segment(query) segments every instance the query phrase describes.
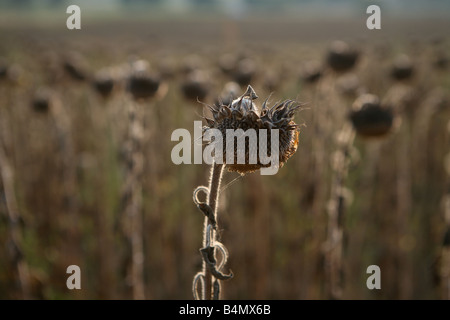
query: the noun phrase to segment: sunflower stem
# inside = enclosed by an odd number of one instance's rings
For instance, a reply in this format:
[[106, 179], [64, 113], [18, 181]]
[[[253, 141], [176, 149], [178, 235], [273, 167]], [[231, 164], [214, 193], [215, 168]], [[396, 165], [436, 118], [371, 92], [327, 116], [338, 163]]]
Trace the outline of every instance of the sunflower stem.
[[[219, 196], [220, 186], [222, 178], [223, 170], [223, 164], [219, 164], [213, 163], [211, 167], [210, 179], [209, 184], [209, 193], [207, 203], [211, 208], [213, 213], [214, 219], [217, 223], [217, 205]], [[213, 299], [213, 276], [208, 267], [205, 260], [203, 262], [204, 284], [204, 299], [209, 300]], [[204, 247], [213, 246], [216, 239], [216, 233], [211, 223], [211, 219], [205, 216], [204, 227], [204, 234], [203, 245]]]

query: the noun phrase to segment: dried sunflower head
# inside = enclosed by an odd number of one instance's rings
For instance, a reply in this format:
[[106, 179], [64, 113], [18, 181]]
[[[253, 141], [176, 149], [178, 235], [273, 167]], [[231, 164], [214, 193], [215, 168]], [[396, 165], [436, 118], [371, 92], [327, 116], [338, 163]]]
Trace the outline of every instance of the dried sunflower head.
[[403, 54], [402, 54], [395, 59], [391, 70], [391, 77], [395, 79], [396, 80], [402, 80], [409, 79], [413, 76], [414, 70], [414, 65], [412, 61], [407, 55]]
[[161, 88], [161, 80], [158, 74], [150, 71], [148, 62], [144, 60], [137, 60], [132, 63], [131, 67], [131, 71], [129, 76], [127, 80], [127, 90], [132, 96], [135, 100], [144, 100], [152, 98], [158, 95], [158, 92]]
[[352, 122], [353, 126], [358, 134], [364, 137], [381, 137], [390, 132], [394, 121], [394, 116], [390, 107], [381, 105], [379, 98], [377, 96], [370, 94], [363, 94], [355, 100], [352, 111], [349, 115], [350, 121]]
[[348, 71], [353, 68], [356, 64], [358, 59], [359, 53], [357, 50], [345, 42], [341, 41], [334, 41], [331, 45], [328, 52], [327, 61], [330, 68], [337, 72], [344, 72]]
[[186, 78], [181, 85], [181, 90], [185, 98], [190, 101], [195, 102], [206, 99], [209, 93], [210, 89], [210, 80], [208, 75], [204, 72], [200, 70], [196, 70], [189, 73]]
[[[299, 130], [297, 125], [293, 120], [294, 115], [301, 105], [293, 100], [287, 100], [268, 106], [267, 99], [259, 109], [254, 102], [258, 97], [252, 87], [248, 86], [247, 90], [243, 95], [226, 105], [215, 105], [209, 107], [212, 113], [213, 119], [205, 118], [208, 124], [205, 128], [205, 135], [209, 130], [214, 129], [219, 132], [222, 139], [222, 145], [216, 149], [221, 154], [213, 156], [223, 159], [223, 163], [229, 170], [243, 174], [274, 166], [279, 169], [297, 151]], [[267, 160], [267, 156], [271, 158], [270, 164]], [[272, 159], [276, 159], [276, 163], [272, 163]]]
[[95, 74], [92, 83], [93, 88], [104, 98], [108, 98], [112, 93], [116, 84], [116, 82], [110, 71], [107, 69], [102, 69]]
[[32, 107], [35, 112], [40, 113], [47, 113], [50, 109], [54, 101], [53, 93], [48, 89], [46, 88], [39, 88], [35, 93], [32, 100]]

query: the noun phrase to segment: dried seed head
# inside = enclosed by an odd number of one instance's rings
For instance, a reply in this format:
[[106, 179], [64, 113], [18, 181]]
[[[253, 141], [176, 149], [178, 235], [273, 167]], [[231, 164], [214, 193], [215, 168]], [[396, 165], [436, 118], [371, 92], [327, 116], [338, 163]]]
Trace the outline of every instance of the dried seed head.
[[95, 74], [92, 85], [93, 85], [94, 89], [104, 98], [106, 98], [110, 96], [113, 91], [115, 84], [115, 80], [109, 71], [109, 70], [104, 69], [106, 70], [101, 70]]
[[409, 79], [413, 75], [414, 69], [413, 63], [411, 59], [406, 55], [402, 55], [398, 56], [394, 61], [391, 71], [391, 77], [397, 80], [402, 80]]
[[333, 41], [330, 47], [327, 58], [328, 65], [336, 72], [344, 72], [349, 70], [353, 68], [357, 61], [359, 55], [358, 51], [345, 42], [341, 41]]
[[210, 89], [209, 80], [208, 76], [203, 72], [199, 70], [194, 70], [196, 71], [191, 72], [184, 81], [181, 86], [181, 90], [185, 98], [191, 101], [196, 102], [200, 100], [205, 100], [205, 99], [209, 93]]
[[380, 137], [386, 135], [391, 130], [393, 123], [393, 114], [391, 109], [386, 107], [381, 106], [379, 99], [377, 96], [370, 94], [364, 94], [356, 99], [353, 105], [353, 110], [350, 114], [349, 117], [357, 133], [362, 136], [367, 137]]
[[130, 75], [127, 82], [127, 89], [132, 95], [135, 100], [139, 100], [148, 99], [154, 97], [158, 91], [160, 87], [160, 78], [157, 74], [149, 72], [148, 62], [144, 60], [139, 60], [134, 62], [133, 62]]
[[[271, 133], [270, 129], [279, 129], [279, 161], [278, 166], [281, 168], [284, 164], [297, 150], [299, 133], [298, 126], [293, 120], [294, 115], [300, 106], [297, 102], [290, 100], [281, 102], [269, 107], [266, 99], [260, 110], [254, 102], [258, 97], [252, 87], [248, 86], [247, 90], [244, 94], [227, 105], [213, 106], [210, 107], [214, 119], [207, 119], [208, 123], [206, 130], [211, 129], [217, 129], [221, 132], [223, 139], [223, 150], [222, 154], [224, 162], [229, 171], [233, 171], [243, 174], [258, 170], [271, 165], [261, 163], [259, 155], [259, 143], [250, 145], [248, 140], [245, 141], [245, 163], [241, 164], [237, 164], [237, 156], [238, 152], [236, 142], [234, 145], [234, 159], [231, 163], [227, 163], [226, 157], [227, 143], [227, 129], [237, 130], [241, 129], [246, 133], [250, 128], [254, 130], [258, 143], [260, 138], [259, 129], [267, 129], [267, 153], [270, 157], [271, 141]], [[257, 159], [256, 163], [250, 163], [251, 156]]]
[[52, 92], [48, 89], [44, 88], [39, 88], [35, 93], [31, 103], [33, 110], [37, 112], [38, 113], [47, 113], [51, 107], [53, 102], [53, 96]]

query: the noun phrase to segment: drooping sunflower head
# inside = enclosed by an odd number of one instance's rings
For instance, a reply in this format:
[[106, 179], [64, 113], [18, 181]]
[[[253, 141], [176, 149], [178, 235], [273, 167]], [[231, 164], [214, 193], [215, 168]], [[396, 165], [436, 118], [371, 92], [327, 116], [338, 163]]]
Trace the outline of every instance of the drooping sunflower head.
[[354, 128], [359, 135], [365, 137], [382, 137], [391, 131], [394, 123], [394, 116], [390, 107], [388, 106], [382, 105], [378, 96], [371, 94], [363, 94], [356, 99], [353, 105], [353, 109], [349, 115], [349, 118]]
[[116, 85], [116, 80], [113, 76], [111, 71], [107, 69], [102, 69], [95, 74], [92, 83], [93, 88], [94, 88], [99, 95], [106, 99], [106, 98], [111, 97], [110, 96], [114, 90], [114, 88], [117, 84]]
[[328, 53], [327, 58], [327, 62], [329, 67], [336, 72], [340, 73], [348, 71], [355, 67], [359, 57], [359, 53], [357, 49], [353, 47], [349, 44], [343, 41], [337, 40], [331, 43]]
[[[286, 100], [269, 106], [267, 99], [260, 108], [254, 102], [258, 97], [250, 84], [243, 95], [227, 104], [214, 105], [209, 107], [212, 113], [213, 119], [206, 118], [208, 126], [205, 128], [205, 132], [210, 129], [216, 129], [220, 131], [223, 141], [221, 152], [223, 162], [229, 171], [233, 171], [243, 174], [256, 171], [271, 166], [264, 158], [274, 156], [273, 151], [278, 153], [276, 167], [281, 168], [284, 164], [297, 150], [299, 130], [298, 126], [293, 119], [295, 113], [302, 105], [292, 100]], [[271, 143], [275, 143], [273, 149]]]
[[135, 101], [145, 101], [151, 99], [162, 99], [167, 92], [167, 84], [163, 82], [159, 74], [150, 69], [150, 64], [145, 60], [137, 60], [132, 62], [130, 68], [129, 73], [127, 77], [127, 90]]
[[54, 94], [52, 91], [47, 88], [40, 87], [35, 93], [32, 100], [32, 107], [35, 112], [44, 114], [50, 111], [51, 109], [55, 99]]
[[396, 80], [400, 81], [410, 79], [414, 74], [414, 64], [410, 57], [404, 54], [403, 54], [396, 57], [393, 63], [391, 71], [391, 77]]

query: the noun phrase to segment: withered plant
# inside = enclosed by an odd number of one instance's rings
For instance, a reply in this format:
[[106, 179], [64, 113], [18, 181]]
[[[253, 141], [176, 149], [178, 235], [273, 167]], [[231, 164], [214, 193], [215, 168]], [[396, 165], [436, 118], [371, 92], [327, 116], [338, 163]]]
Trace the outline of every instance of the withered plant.
[[[213, 163], [211, 169], [209, 187], [200, 186], [195, 189], [193, 198], [196, 205], [205, 216], [203, 238], [203, 246], [200, 250], [203, 261], [203, 270], [195, 275], [193, 283], [193, 292], [194, 298], [208, 300], [220, 298], [221, 281], [232, 278], [232, 273], [227, 274], [222, 271], [228, 259], [228, 251], [218, 238], [218, 216], [217, 207], [224, 168], [244, 175], [248, 173], [257, 171], [268, 166], [262, 162], [259, 156], [259, 146], [250, 145], [245, 140], [245, 163], [239, 165], [236, 161], [238, 152], [237, 144], [233, 145], [234, 159], [227, 163], [228, 159], [223, 161], [223, 164]], [[241, 129], [245, 132], [253, 128], [257, 132], [261, 129], [268, 129], [266, 145], [270, 147], [270, 129], [279, 129], [279, 162], [276, 166], [281, 168], [284, 164], [297, 150], [299, 133], [298, 126], [293, 120], [295, 112], [300, 108], [300, 104], [291, 100], [286, 100], [269, 107], [267, 99], [259, 109], [254, 102], [258, 97], [252, 87], [249, 86], [244, 94], [227, 105], [217, 105], [209, 106], [213, 119], [205, 118], [207, 125], [204, 129], [205, 133], [210, 129], [218, 129], [225, 141], [227, 136], [227, 129]], [[223, 145], [221, 156], [224, 160], [228, 147], [226, 141]], [[205, 202], [200, 201], [198, 196], [199, 192], [205, 193], [207, 197]], [[250, 163], [252, 152], [259, 160], [254, 164]], [[258, 132], [258, 142], [261, 137]], [[220, 259], [216, 256], [219, 251]]]

